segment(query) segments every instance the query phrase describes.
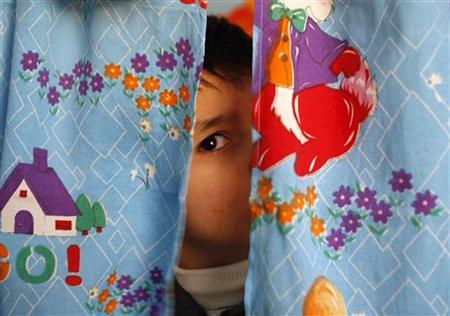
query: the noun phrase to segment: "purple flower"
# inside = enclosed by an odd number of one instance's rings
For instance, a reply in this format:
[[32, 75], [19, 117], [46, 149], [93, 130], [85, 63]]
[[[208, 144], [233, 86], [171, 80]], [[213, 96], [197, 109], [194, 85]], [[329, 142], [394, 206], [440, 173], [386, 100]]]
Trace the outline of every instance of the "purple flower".
[[202, 71], [203, 67], [203, 63], [200, 64], [196, 67], [195, 78], [197, 81], [201, 79], [200, 78]]
[[366, 210], [370, 210], [375, 203], [376, 205], [376, 193], [377, 193], [374, 189], [373, 191], [366, 187], [363, 191], [359, 191], [357, 194], [358, 196], [355, 201], [356, 201], [358, 208], [365, 208]]
[[73, 76], [74, 75], [64, 74], [61, 77], [60, 75], [59, 85], [62, 86], [63, 90], [68, 90], [72, 89], [73, 83], [74, 83]]
[[117, 285], [118, 289], [122, 290], [127, 289], [129, 289], [132, 283], [131, 276], [129, 275], [126, 276], [124, 275], [123, 274], [117, 282]]
[[391, 210], [391, 205], [383, 201], [378, 202], [380, 203], [375, 203], [372, 207], [371, 214], [375, 222], [381, 222], [385, 224], [387, 222], [388, 218], [392, 216], [393, 214]]
[[81, 61], [79, 61], [74, 67], [72, 71], [76, 78], [77, 76], [77, 78], [81, 77], [81, 76], [83, 72], [83, 66]]
[[179, 41], [176, 44], [177, 51], [177, 55], [183, 55], [188, 54], [191, 50], [191, 46], [188, 39], [184, 39], [182, 36]]
[[131, 307], [133, 306], [135, 302], [135, 298], [132, 294], [128, 293], [128, 294], [122, 296], [120, 303], [122, 305], [125, 307]]
[[20, 63], [21, 63], [24, 71], [27, 70], [33, 71], [33, 70], [37, 69], [39, 61], [39, 54], [31, 51], [30, 49], [27, 53], [24, 53], [22, 54], [23, 58]]
[[343, 227], [346, 233], [351, 233], [349, 232], [355, 233], [360, 226], [361, 228], [361, 224], [359, 215], [351, 211], [349, 211], [347, 215], [342, 216], [342, 221], [340, 226]]
[[88, 60], [84, 66], [83, 71], [86, 77], [89, 77], [91, 75], [92, 71], [92, 65]]
[[48, 92], [47, 94], [48, 102], [53, 106], [58, 103], [59, 103], [59, 100], [60, 94], [57, 90], [57, 88], [53, 86], [54, 87], [50, 87]]
[[81, 80], [78, 88], [80, 94], [84, 96], [88, 95], [87, 94], [87, 92], [89, 88], [88, 84], [86, 80]]
[[403, 168], [398, 171], [393, 171], [392, 174], [392, 179], [387, 183], [391, 184], [393, 193], [394, 192], [405, 192], [403, 191], [408, 190], [412, 189], [412, 182], [411, 184], [412, 175], [408, 173], [405, 172]]
[[343, 207], [347, 205], [351, 205], [351, 198], [353, 194], [350, 187], [349, 186], [345, 187], [344, 185], [341, 185], [338, 191], [334, 192], [333, 195], [335, 198], [333, 202], [340, 207]]
[[137, 53], [136, 54], [134, 58], [131, 58], [132, 67], [134, 68], [137, 73], [142, 72], [146, 72], [146, 69], [149, 65], [146, 54], [143, 54], [141, 55]]
[[436, 207], [436, 200], [438, 197], [437, 195], [433, 195], [428, 189], [425, 193], [422, 193], [418, 192], [415, 199], [411, 205], [415, 208], [415, 214], [421, 214], [425, 215], [425, 216], [430, 214], [432, 209]]
[[40, 86], [41, 88], [46, 87], [48, 82], [49, 82], [49, 71], [44, 68], [43, 69], [39, 71], [39, 76], [37, 80], [39, 83], [40, 81]]
[[155, 283], [161, 283], [162, 279], [163, 281], [162, 270], [157, 267], [154, 268], [154, 269], [150, 271], [150, 276], [151, 280]]
[[163, 299], [165, 295], [165, 289], [163, 288], [159, 288], [155, 290], [155, 295], [156, 299], [158, 302], [162, 302]]
[[92, 78], [90, 85], [91, 83], [92, 91], [95, 92], [101, 92], [104, 86], [103, 82], [103, 78], [99, 73], [95, 73], [97, 74]]
[[326, 239], [328, 242], [328, 246], [333, 248], [337, 251], [338, 250], [345, 245], [345, 241], [347, 236], [343, 233], [341, 229], [340, 228], [338, 229], [331, 229], [331, 231], [330, 235], [326, 237]]
[[142, 301], [148, 301], [149, 297], [148, 290], [141, 287], [139, 287], [139, 288], [135, 290], [134, 294], [135, 300], [139, 302]]
[[157, 316], [161, 314], [161, 310], [159, 304], [154, 304], [151, 306], [150, 315], [153, 316]]
[[183, 56], [184, 66], [184, 67], [188, 69], [192, 68], [195, 60], [192, 51], [191, 53], [187, 53]]
[[177, 62], [175, 59], [173, 54], [165, 51], [160, 55], [158, 56], [159, 60], [156, 62], [156, 66], [160, 67], [161, 70], [164, 71], [168, 69], [172, 71], [177, 64]]

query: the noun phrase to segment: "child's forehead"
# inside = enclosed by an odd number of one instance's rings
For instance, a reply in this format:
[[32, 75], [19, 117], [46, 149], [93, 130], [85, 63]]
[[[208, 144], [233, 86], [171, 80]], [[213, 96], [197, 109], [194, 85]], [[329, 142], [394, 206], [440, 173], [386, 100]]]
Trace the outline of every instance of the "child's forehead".
[[216, 119], [216, 122], [224, 123], [228, 122], [232, 123], [241, 121], [251, 107], [251, 88], [250, 84], [245, 84], [241, 86], [226, 81], [219, 78], [210, 78], [215, 76], [206, 77], [207, 84], [201, 82], [197, 98], [196, 115], [198, 121], [208, 121], [220, 117], [220, 120]]

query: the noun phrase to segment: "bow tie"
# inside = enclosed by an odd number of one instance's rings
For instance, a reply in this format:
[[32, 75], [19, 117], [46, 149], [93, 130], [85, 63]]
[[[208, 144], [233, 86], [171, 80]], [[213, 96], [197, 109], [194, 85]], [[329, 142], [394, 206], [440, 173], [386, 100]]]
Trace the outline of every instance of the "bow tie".
[[300, 32], [304, 32], [306, 30], [306, 26], [308, 15], [305, 9], [298, 9], [292, 10], [288, 8], [282, 3], [275, 2], [270, 6], [272, 20], [277, 21], [281, 20], [283, 18], [288, 18], [296, 30]]

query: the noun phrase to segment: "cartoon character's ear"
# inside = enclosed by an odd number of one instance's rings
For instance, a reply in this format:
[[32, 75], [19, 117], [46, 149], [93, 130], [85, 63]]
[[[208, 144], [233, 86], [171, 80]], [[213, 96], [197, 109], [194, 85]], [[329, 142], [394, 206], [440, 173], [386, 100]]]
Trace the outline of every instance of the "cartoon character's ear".
[[310, 1], [310, 5], [308, 6], [307, 11], [310, 17], [316, 22], [321, 22], [327, 19], [332, 13], [334, 9], [335, 3], [334, 5], [334, 0], [317, 0], [313, 1]]

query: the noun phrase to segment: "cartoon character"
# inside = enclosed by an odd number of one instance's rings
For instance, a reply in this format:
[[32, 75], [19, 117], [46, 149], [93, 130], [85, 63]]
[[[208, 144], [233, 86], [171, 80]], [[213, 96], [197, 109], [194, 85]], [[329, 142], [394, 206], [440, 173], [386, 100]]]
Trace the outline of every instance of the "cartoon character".
[[[349, 47], [347, 41], [334, 38], [322, 31], [318, 25], [330, 15], [334, 7], [333, 0], [313, 0], [305, 1], [285, 0], [283, 1], [256, 1], [255, 6], [255, 24], [261, 31], [257, 50], [260, 55], [256, 60], [254, 77], [254, 88], [253, 125], [262, 137], [254, 145], [252, 165], [265, 171], [278, 165], [293, 155], [296, 155], [294, 168], [297, 175], [301, 177], [311, 175], [319, 171], [329, 161], [344, 156], [356, 144], [360, 126], [375, 109], [377, 101], [376, 84], [372, 77], [368, 64], [354, 48]], [[338, 82], [340, 74], [344, 76], [338, 89], [328, 85]], [[271, 20], [263, 19], [263, 14], [271, 14]]]

